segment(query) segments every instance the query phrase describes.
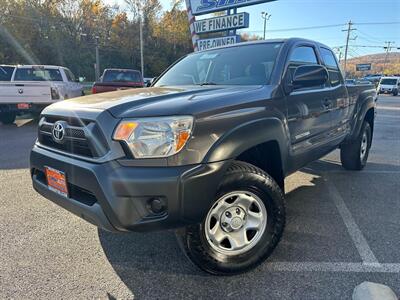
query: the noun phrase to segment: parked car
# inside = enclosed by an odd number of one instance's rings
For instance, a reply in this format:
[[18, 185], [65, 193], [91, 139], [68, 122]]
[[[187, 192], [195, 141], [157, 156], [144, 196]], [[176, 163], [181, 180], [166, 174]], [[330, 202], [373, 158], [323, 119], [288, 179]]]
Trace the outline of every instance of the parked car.
[[340, 147], [342, 167], [349, 170], [362, 170], [366, 165], [374, 129], [376, 91], [373, 85], [358, 85], [346, 86], [334, 54], [330, 48], [320, 43], [296, 38], [243, 43], [189, 54], [167, 69], [150, 88], [122, 91], [69, 100], [49, 106], [42, 113], [39, 125], [38, 139], [31, 152], [30, 165], [34, 189], [43, 196], [89, 222], [112, 232], [147, 231], [176, 228], [180, 245], [187, 257], [202, 269], [212, 274], [237, 274], [254, 268], [271, 255], [281, 238], [285, 225], [284, 178], [307, 164]]
[[393, 96], [397, 96], [399, 92], [400, 86], [400, 77], [382, 77], [379, 83], [378, 89], [378, 93], [383, 94], [392, 94]]
[[348, 85], [355, 85], [356, 83], [356, 79], [345, 79], [345, 84]]
[[0, 82], [7, 82], [11, 81], [11, 79], [13, 72], [15, 68], [15, 66], [7, 65], [0, 65]]
[[369, 74], [362, 79], [370, 82], [371, 82], [376, 86], [374, 87], [378, 87], [380, 80], [383, 75], [381, 74]]
[[93, 94], [113, 91], [134, 88], [140, 88], [144, 87], [144, 83], [143, 78], [140, 71], [129, 69], [105, 69], [102, 76], [101, 75], [100, 81], [93, 84], [92, 91]]
[[[65, 67], [41, 65], [36, 66], [28, 65], [14, 67], [10, 80], [0, 82], [0, 122], [6, 124], [10, 124], [14, 122], [17, 115], [21, 113], [31, 112], [38, 113], [45, 107], [50, 104], [66, 99], [77, 97], [83, 95], [83, 88], [81, 84], [76, 81], [72, 72]], [[6, 78], [11, 74], [8, 72]]]

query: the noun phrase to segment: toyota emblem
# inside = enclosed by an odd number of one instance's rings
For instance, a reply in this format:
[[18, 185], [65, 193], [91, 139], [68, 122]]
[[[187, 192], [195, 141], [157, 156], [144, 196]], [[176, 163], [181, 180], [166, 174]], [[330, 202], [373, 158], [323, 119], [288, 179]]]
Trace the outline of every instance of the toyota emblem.
[[56, 142], [60, 143], [63, 141], [65, 134], [65, 128], [62, 122], [58, 121], [54, 124], [52, 132], [53, 138]]
[[18, 88], [18, 93], [20, 94], [24, 94], [22, 93], [24, 92], [22, 88], [20, 88], [19, 90]]

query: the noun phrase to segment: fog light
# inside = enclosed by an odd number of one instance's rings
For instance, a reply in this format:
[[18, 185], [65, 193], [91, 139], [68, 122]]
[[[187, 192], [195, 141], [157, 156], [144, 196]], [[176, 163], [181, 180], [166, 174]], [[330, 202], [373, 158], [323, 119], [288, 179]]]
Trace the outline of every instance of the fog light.
[[165, 211], [166, 207], [165, 202], [163, 199], [156, 198], [152, 198], [154, 199], [151, 199], [149, 205], [150, 205], [150, 209], [153, 213], [158, 214], [159, 214]]

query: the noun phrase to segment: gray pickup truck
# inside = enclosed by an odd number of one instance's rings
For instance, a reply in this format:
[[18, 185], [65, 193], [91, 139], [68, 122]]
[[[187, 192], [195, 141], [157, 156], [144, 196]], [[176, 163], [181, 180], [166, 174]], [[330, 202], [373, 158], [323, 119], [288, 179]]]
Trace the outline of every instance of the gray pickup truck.
[[179, 245], [192, 262], [209, 273], [223, 275], [240, 273], [253, 268], [269, 257], [283, 235], [285, 223], [284, 177], [340, 147], [343, 168], [351, 170], [361, 170], [366, 165], [374, 128], [376, 92], [373, 85], [346, 86], [335, 56], [326, 45], [303, 39], [287, 39], [244, 43], [190, 54], [182, 58], [166, 70], [149, 88], [113, 92], [69, 100], [51, 105], [42, 112], [38, 132], [38, 139], [31, 153], [31, 174], [35, 190], [45, 197], [89, 222], [107, 230], [120, 232], [176, 229]]

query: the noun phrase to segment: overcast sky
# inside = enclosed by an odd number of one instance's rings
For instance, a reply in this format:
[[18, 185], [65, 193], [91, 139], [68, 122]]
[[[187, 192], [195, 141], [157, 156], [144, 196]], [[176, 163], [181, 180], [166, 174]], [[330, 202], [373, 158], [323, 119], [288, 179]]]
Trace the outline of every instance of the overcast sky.
[[[302, 37], [317, 40], [332, 47], [343, 46], [345, 43], [346, 33], [340, 30], [346, 29], [346, 25], [326, 28], [279, 31], [285, 29], [329, 25], [345, 24], [350, 20], [355, 23], [354, 28], [358, 29], [352, 32], [353, 37], [357, 36], [356, 40], [351, 41], [351, 45], [356, 45], [350, 48], [350, 57], [373, 53], [383, 52], [384, 48], [355, 47], [359, 46], [384, 46], [384, 41], [394, 41], [396, 47], [400, 47], [400, 0], [278, 0], [273, 2], [256, 5], [238, 9], [250, 13], [250, 27], [240, 31], [263, 36], [263, 20], [260, 12], [265, 11], [272, 15], [267, 24], [267, 38]], [[159, 0], [165, 9], [170, 8], [171, 0]], [[123, 8], [124, 0], [105, 0], [110, 3], [119, 3]], [[399, 24], [356, 24], [359, 23], [389, 23], [395, 21]], [[400, 51], [395, 48], [391, 51]]]

